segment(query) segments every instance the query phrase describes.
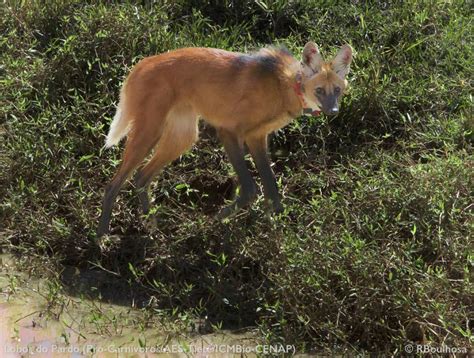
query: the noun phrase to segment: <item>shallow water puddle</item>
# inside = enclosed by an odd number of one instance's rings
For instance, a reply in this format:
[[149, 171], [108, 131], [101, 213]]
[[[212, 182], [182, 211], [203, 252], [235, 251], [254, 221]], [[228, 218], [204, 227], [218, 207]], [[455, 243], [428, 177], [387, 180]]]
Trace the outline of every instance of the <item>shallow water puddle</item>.
[[13, 270], [14, 264], [12, 258], [6, 255], [0, 255], [0, 357], [19, 357], [31, 355], [37, 357], [80, 357], [84, 355], [76, 354], [80, 349], [70, 342], [79, 340], [79, 335], [59, 320], [48, 318], [44, 316], [46, 300], [38, 291], [41, 286], [39, 282], [31, 283], [31, 279], [26, 286], [22, 279], [22, 275]]
[[30, 316], [28, 312], [34, 308], [27, 302], [7, 302], [5, 303], [0, 303], [0, 347], [4, 347], [1, 353], [1, 357], [18, 357], [26, 355], [34, 355], [38, 357], [48, 357], [63, 356], [62, 352], [71, 352], [70, 357], [79, 356], [72, 353], [79, 348], [72, 346], [68, 347], [62, 335], [64, 334], [74, 339], [75, 333], [71, 330], [64, 327], [58, 322], [53, 320], [48, 321], [47, 325], [39, 325], [35, 320], [35, 309]]
[[[14, 301], [0, 303], [0, 348], [0, 357], [20, 357], [24, 356], [47, 357], [167, 357], [181, 357], [185, 355], [196, 357], [220, 356], [224, 353], [230, 355], [241, 356], [238, 349], [248, 349], [246, 356], [253, 356], [251, 350], [256, 346], [248, 336], [224, 333], [220, 334], [204, 335], [197, 337], [186, 337], [182, 339], [171, 339], [166, 344], [167, 336], [158, 334], [151, 329], [146, 332], [140, 332], [131, 328], [119, 335], [104, 336], [88, 333], [84, 335], [69, 327], [67, 323], [49, 318], [43, 318], [39, 316], [38, 307], [31, 301], [15, 298]], [[139, 336], [143, 343], [141, 345], [136, 341]]]
[[31, 280], [13, 269], [14, 265], [10, 256], [0, 255], [0, 357], [23, 357], [27, 356], [44, 357], [175, 357], [189, 356], [198, 357], [241, 356], [255, 356], [256, 340], [249, 333], [238, 334], [227, 332], [215, 334], [199, 335], [170, 333], [156, 328], [143, 328], [139, 310], [127, 307], [61, 295], [56, 299], [62, 302], [51, 307], [51, 300], [46, 283], [40, 280]]

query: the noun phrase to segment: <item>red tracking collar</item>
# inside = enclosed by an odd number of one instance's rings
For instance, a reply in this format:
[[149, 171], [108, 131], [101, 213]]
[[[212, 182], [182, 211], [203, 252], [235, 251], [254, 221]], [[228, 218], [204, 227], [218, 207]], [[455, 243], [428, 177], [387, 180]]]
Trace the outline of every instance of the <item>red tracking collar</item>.
[[306, 108], [306, 102], [304, 98], [302, 90], [302, 85], [300, 80], [299, 82], [298, 78], [293, 86], [293, 88], [302, 106], [302, 108]]

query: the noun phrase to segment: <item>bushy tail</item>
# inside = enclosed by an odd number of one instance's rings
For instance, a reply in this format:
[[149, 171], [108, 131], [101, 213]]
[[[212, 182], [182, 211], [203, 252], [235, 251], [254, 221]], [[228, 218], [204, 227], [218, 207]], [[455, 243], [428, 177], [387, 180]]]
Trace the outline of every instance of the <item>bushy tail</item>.
[[117, 111], [111, 124], [109, 132], [106, 139], [105, 148], [109, 148], [119, 143], [122, 138], [128, 133], [129, 129], [129, 122], [123, 114], [122, 102], [121, 100], [117, 108]]

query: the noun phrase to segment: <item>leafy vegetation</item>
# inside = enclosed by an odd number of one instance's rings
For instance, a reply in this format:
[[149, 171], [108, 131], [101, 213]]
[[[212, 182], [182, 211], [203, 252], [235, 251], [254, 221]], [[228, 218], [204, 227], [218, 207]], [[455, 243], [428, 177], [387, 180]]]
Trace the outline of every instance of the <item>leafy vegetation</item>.
[[[398, 6], [396, 2], [244, 1], [166, 1], [119, 4], [108, 2], [99, 4], [65, 1], [8, 1], [0, 7], [0, 122], [1, 127], [0, 226], [2, 247], [12, 249], [41, 273], [42, 263], [59, 272], [69, 265], [84, 270], [113, 272], [132, 287], [143, 308], [154, 314], [185, 314], [208, 319], [214, 328], [258, 327], [263, 341], [295, 344], [300, 351], [353, 351], [397, 354], [409, 342], [465, 347], [473, 341], [473, 164], [474, 119], [472, 111], [473, 26], [469, 2], [412, 2]], [[350, 76], [351, 88], [337, 117], [301, 118], [273, 136], [270, 150], [286, 207], [284, 214], [271, 219], [264, 214], [262, 202], [223, 224], [212, 217], [233, 194], [236, 182], [212, 128], [202, 125], [201, 139], [194, 149], [166, 169], [154, 187], [155, 204], [152, 216], [140, 218], [138, 201], [131, 185], [122, 191], [114, 210], [111, 236], [97, 243], [95, 233], [104, 188], [119, 163], [121, 149], [101, 150], [123, 79], [133, 65], [143, 57], [186, 46], [206, 46], [246, 52], [271, 43], [282, 44], [298, 56], [307, 40], [317, 41], [328, 58], [341, 43], [350, 43], [357, 52]]]

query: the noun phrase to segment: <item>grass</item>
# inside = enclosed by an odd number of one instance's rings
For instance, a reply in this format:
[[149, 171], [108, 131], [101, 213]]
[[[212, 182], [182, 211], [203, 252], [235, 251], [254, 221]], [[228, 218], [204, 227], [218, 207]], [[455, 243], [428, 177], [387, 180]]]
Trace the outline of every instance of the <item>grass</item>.
[[[300, 351], [400, 353], [409, 342], [465, 347], [472, 345], [473, 335], [473, 165], [474, 120], [472, 109], [473, 26], [468, 4], [462, 1], [438, 2], [411, 2], [409, 7], [388, 3], [253, 1], [186, 1], [125, 4], [102, 3], [91, 5], [76, 1], [28, 2], [6, 2], [0, 9], [0, 94], [0, 124], [3, 128], [0, 166], [7, 169], [0, 177], [0, 246], [16, 252], [26, 263], [60, 272], [66, 267], [109, 273], [131, 289], [150, 314], [207, 317], [214, 328], [258, 327], [264, 341], [295, 344]], [[101, 150], [118, 98], [119, 85], [134, 63], [146, 56], [185, 46], [206, 46], [246, 52], [270, 43], [284, 44], [297, 56], [308, 39], [318, 42], [326, 56], [335, 53], [336, 46], [349, 42], [357, 52], [350, 77], [351, 88], [337, 117], [301, 118], [273, 136], [270, 149], [286, 210], [280, 217], [267, 218], [260, 203], [226, 223], [216, 223], [212, 217], [232, 195], [236, 182], [212, 129], [203, 125], [200, 141], [193, 150], [167, 168], [154, 186], [156, 227], [145, 226], [133, 188], [123, 189], [114, 210], [113, 235], [98, 245], [94, 238], [103, 190], [119, 163], [121, 149]], [[67, 281], [60, 290], [71, 290]]]

